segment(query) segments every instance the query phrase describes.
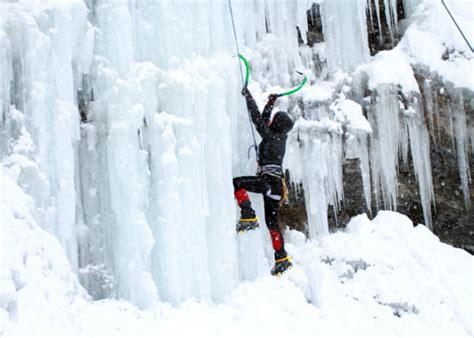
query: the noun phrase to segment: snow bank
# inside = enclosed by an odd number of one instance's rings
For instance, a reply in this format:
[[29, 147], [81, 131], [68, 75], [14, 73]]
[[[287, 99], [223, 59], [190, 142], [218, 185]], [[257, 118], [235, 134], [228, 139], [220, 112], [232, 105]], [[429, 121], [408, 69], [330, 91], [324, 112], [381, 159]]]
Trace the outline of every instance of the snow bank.
[[340, 104], [340, 110], [347, 122], [349, 126], [350, 131], [353, 133], [364, 133], [369, 134], [373, 131], [371, 126], [363, 114], [361, 106], [357, 103], [351, 100], [343, 100]]
[[[141, 311], [129, 303], [121, 300], [108, 300], [91, 303], [81, 302], [56, 302], [43, 304], [43, 312], [72, 313], [69, 317], [61, 315], [62, 321], [50, 321], [47, 328], [37, 321], [30, 322], [26, 314], [8, 322], [6, 333], [24, 334], [57, 332], [86, 335], [155, 335], [170, 334], [203, 335], [273, 334], [284, 335], [384, 335], [453, 335], [468, 336], [474, 333], [472, 320], [473, 270], [474, 258], [466, 252], [439, 242], [438, 238], [422, 225], [415, 227], [407, 217], [394, 212], [380, 212], [371, 222], [365, 214], [354, 217], [343, 231], [328, 235], [318, 240], [305, 241], [304, 235], [294, 230], [287, 230], [285, 234], [287, 245], [295, 266], [286, 274], [277, 279], [266, 272], [254, 280], [244, 282], [228, 294], [223, 302], [218, 304], [191, 299], [176, 307], [161, 302], [149, 311]], [[20, 311], [28, 305], [21, 305]]]
[[439, 242], [438, 238], [423, 225], [414, 226], [407, 217], [394, 212], [382, 211], [371, 221], [364, 215], [355, 216], [349, 223], [345, 232], [337, 232], [318, 241], [310, 242], [299, 248], [295, 248], [293, 254], [307, 272], [310, 281], [313, 301], [325, 315], [323, 322], [329, 323], [338, 318], [345, 323], [335, 328], [343, 334], [385, 335], [389, 334], [404, 335], [467, 335], [473, 333], [473, 256], [464, 251]]
[[10, 324], [8, 333], [15, 333], [17, 328], [23, 330], [30, 327], [29, 335], [35, 332], [63, 332], [61, 328], [65, 329], [77, 314], [71, 307], [77, 303], [85, 302], [88, 297], [87, 293], [79, 284], [77, 277], [73, 272], [62, 247], [56, 237], [39, 226], [32, 215], [36, 207], [34, 200], [17, 185], [14, 173], [0, 163], [0, 211], [1, 217], [0, 226], [0, 335], [4, 333], [6, 323]]
[[418, 84], [417, 84], [412, 67], [410, 63], [411, 59], [398, 47], [393, 50], [380, 52], [376, 54], [371, 62], [360, 67], [359, 70], [365, 72], [369, 79], [368, 86], [371, 90], [375, 90], [381, 84], [391, 84], [400, 85], [404, 92], [419, 92]]

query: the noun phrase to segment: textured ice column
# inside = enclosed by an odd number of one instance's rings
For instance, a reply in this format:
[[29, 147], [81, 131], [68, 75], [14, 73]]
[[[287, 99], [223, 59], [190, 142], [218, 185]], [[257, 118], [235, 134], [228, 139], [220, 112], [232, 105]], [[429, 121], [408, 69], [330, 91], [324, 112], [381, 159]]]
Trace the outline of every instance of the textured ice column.
[[179, 215], [182, 229], [181, 245], [187, 249], [177, 253], [182, 259], [182, 278], [188, 281], [190, 288], [187, 298], [191, 296], [208, 299], [210, 298], [210, 279], [208, 267], [208, 245], [206, 237], [206, 217], [209, 213], [209, 204], [207, 186], [205, 185], [206, 169], [204, 158], [205, 144], [207, 140], [205, 133], [206, 129], [206, 117], [208, 110], [208, 92], [202, 82], [204, 79], [186, 77], [186, 70], [178, 70], [171, 73], [165, 89], [160, 92], [160, 106], [165, 111], [173, 112], [175, 116], [188, 120], [188, 124], [178, 124], [174, 126], [176, 141], [176, 156], [179, 168], [179, 184], [177, 189], [183, 209]]
[[178, 123], [189, 123], [189, 121], [180, 121], [165, 113], [161, 113], [153, 118], [150, 122], [151, 181], [150, 222], [155, 240], [155, 244], [152, 254], [152, 270], [160, 295], [161, 299], [176, 304], [191, 295], [186, 279], [189, 275], [188, 269], [191, 262], [186, 262], [183, 256], [182, 243], [182, 238], [188, 234], [183, 233], [182, 206], [179, 193], [179, 165], [176, 153], [176, 139], [173, 126]]
[[[21, 22], [16, 24], [8, 20], [3, 11], [0, 23], [0, 111], [1, 115], [0, 126], [0, 156], [4, 165], [12, 170], [17, 175], [16, 180], [23, 190], [35, 200], [37, 207], [33, 213], [37, 223], [44, 227], [49, 226], [50, 218], [47, 211], [50, 206], [50, 185], [48, 179], [37, 163], [37, 148], [28, 128], [28, 120], [23, 112], [16, 108], [24, 109], [22, 73], [18, 70], [20, 57], [18, 49], [11, 49], [10, 40], [16, 43], [16, 38], [20, 38], [23, 32]], [[6, 5], [6, 10], [11, 9], [12, 16], [24, 17], [16, 12], [13, 8]], [[17, 35], [8, 35], [12, 28], [18, 30]], [[18, 58], [14, 61], [15, 52]]]
[[384, 0], [385, 16], [389, 31], [392, 42], [394, 39], [394, 34], [397, 30], [398, 17], [397, 12], [397, 3], [396, 5], [397, 0]]
[[[151, 181], [148, 217], [156, 242], [153, 249], [152, 270], [161, 298], [175, 304], [179, 303], [190, 297], [194, 297], [219, 301], [237, 284], [237, 257], [234, 221], [235, 209], [232, 192], [230, 126], [226, 111], [231, 107], [233, 112], [236, 107], [225, 99], [236, 97], [241, 84], [237, 82], [238, 59], [232, 58], [221, 50], [234, 50], [232, 31], [227, 2], [200, 1], [196, 2], [139, 2], [132, 8], [132, 18], [137, 57], [141, 60], [150, 60], [160, 67], [159, 85], [153, 89], [152, 83], [142, 84], [146, 98], [158, 96], [155, 103], [145, 103], [145, 117], [148, 125], [144, 129], [146, 147], [149, 153]], [[234, 6], [235, 15], [238, 16], [238, 6]], [[202, 58], [217, 57], [214, 61]], [[229, 74], [225, 81], [221, 74]], [[235, 94], [228, 95], [231, 89]]]
[[[377, 19], [377, 23], [379, 30], [379, 37], [380, 41], [383, 41], [383, 32], [381, 26], [382, 28], [381, 21], [380, 4], [379, 0], [374, 0], [375, 4], [375, 8]], [[368, 0], [370, 1], [372, 0]]]
[[366, 205], [369, 211], [371, 211], [371, 205], [372, 201], [371, 196], [371, 183], [370, 168], [369, 157], [368, 138], [367, 134], [363, 133], [362, 135], [357, 135], [357, 141], [356, 154], [360, 161], [359, 165], [361, 170], [363, 186]]
[[[287, 163], [290, 170], [295, 166], [297, 175], [301, 175], [305, 196], [306, 208], [308, 212], [308, 230], [310, 238], [314, 238], [328, 233], [327, 212], [329, 204], [337, 211], [339, 206], [339, 202], [343, 199], [342, 170], [342, 130], [338, 124], [326, 118], [321, 121], [308, 121], [301, 118], [297, 122], [294, 133], [299, 134], [298, 141], [301, 144], [299, 150], [301, 153], [298, 157], [293, 154]], [[301, 163], [293, 163], [292, 160], [300, 158]], [[292, 153], [295, 151], [293, 146]]]
[[372, 97], [373, 103], [368, 115], [369, 121], [374, 131], [370, 138], [370, 160], [374, 193], [376, 198], [377, 208], [379, 208], [382, 201], [385, 208], [392, 209], [396, 209], [397, 204], [398, 182], [397, 176], [398, 172], [398, 159], [401, 131], [397, 90], [393, 85], [381, 84], [376, 89]]
[[[192, 297], [217, 300], [222, 300], [229, 290], [236, 285], [237, 273], [234, 218], [235, 210], [232, 191], [230, 125], [226, 110], [225, 94], [228, 88], [217, 74], [221, 73], [222, 69], [199, 57], [195, 62], [184, 67], [169, 71], [163, 79], [165, 84], [159, 89], [159, 107], [163, 112], [155, 116], [157, 132], [151, 132], [152, 190], [152, 203], [158, 203], [158, 218], [153, 228], [157, 239], [157, 245], [154, 254], [160, 264], [153, 271], [163, 298], [175, 304]], [[224, 62], [227, 68], [234, 61], [226, 55], [218, 62]], [[237, 77], [233, 74], [230, 85], [236, 86]]]
[[[40, 6], [38, 11], [27, 11], [18, 4], [2, 4], [2, 9], [9, 15], [2, 15], [2, 27], [9, 39], [11, 48], [7, 61], [13, 65], [11, 78], [13, 86], [11, 90], [12, 95], [11, 103], [26, 116], [26, 128], [32, 136], [36, 149], [35, 157], [48, 183], [47, 191], [33, 193], [34, 196], [43, 196], [37, 203], [43, 211], [40, 223], [54, 232], [63, 246], [73, 267], [77, 269], [77, 244], [75, 220], [75, 164], [74, 155], [79, 135], [79, 115], [76, 107], [74, 94], [75, 90], [74, 86], [75, 80], [82, 75], [77, 74], [73, 68], [84, 70], [84, 54], [77, 50], [78, 40], [87, 30], [85, 5], [81, 2], [61, 3], [42, 12]], [[32, 182], [22, 182], [32, 187], [45, 188], [45, 185], [36, 185]]]
[[288, 59], [290, 63], [290, 74], [294, 66], [301, 66], [301, 60], [299, 54], [297, 32], [297, 25], [302, 33], [301, 37], [305, 40], [304, 34], [307, 30], [306, 12], [310, 7], [312, 2], [303, 0], [299, 1], [291, 1], [266, 2], [267, 23], [269, 32], [276, 35], [281, 41], [285, 50], [288, 55]]
[[429, 128], [433, 137], [433, 141], [436, 148], [437, 143], [437, 139], [439, 139], [439, 127], [438, 129], [438, 133], [435, 132], [435, 125], [434, 121], [438, 121], [439, 119], [438, 112], [437, 97], [436, 93], [433, 89], [432, 80], [426, 79], [423, 83], [423, 94], [425, 103], [425, 107], [428, 117]]
[[[247, 233], [237, 235], [238, 261], [240, 280], [253, 280], [268, 271], [268, 267], [267, 258], [273, 260], [273, 253], [266, 256], [265, 246], [271, 248], [269, 241], [269, 234], [265, 222], [263, 207], [263, 199], [261, 194], [257, 194], [249, 193], [250, 200], [259, 220], [261, 229]], [[229, 97], [230, 99], [226, 102], [232, 130], [232, 148], [233, 177], [255, 175], [256, 171], [256, 156], [253, 148], [249, 149], [253, 142], [245, 101], [242, 97], [234, 88], [239, 85], [234, 84], [233, 86], [228, 86]], [[232, 228], [235, 234], [235, 225], [240, 216], [240, 209], [237, 207], [232, 218]], [[258, 102], [259, 97], [257, 89], [252, 82], [250, 89]], [[257, 144], [260, 142], [260, 137], [256, 131], [255, 133]], [[232, 204], [236, 206], [238, 204], [233, 199]], [[240, 84], [240, 77], [238, 81], [234, 81]], [[237, 79], [237, 71], [234, 76]], [[261, 103], [258, 107], [262, 108]]]
[[[225, 60], [217, 59], [214, 65], [217, 69], [207, 69], [205, 75], [208, 79], [209, 99], [203, 109], [208, 113], [204, 113], [206, 144], [204, 153], [208, 208], [208, 213], [206, 219], [206, 229], [208, 248], [208, 261], [212, 296], [214, 301], [222, 301], [236, 285], [238, 281], [237, 270], [237, 256], [235, 234], [235, 205], [232, 182], [232, 141], [231, 137], [232, 129], [230, 114], [235, 114], [235, 106], [231, 106], [226, 97], [240, 95], [235, 90], [240, 84], [235, 67], [233, 73], [228, 71], [235, 65], [235, 59], [230, 58], [226, 53]], [[224, 78], [219, 74], [229, 74]]]
[[[53, 136], [52, 145], [55, 154], [48, 158], [53, 164], [55, 173], [51, 180], [56, 202], [57, 211], [55, 232], [65, 249], [73, 267], [77, 268], [77, 243], [75, 221], [75, 179], [74, 175], [75, 167], [75, 148], [79, 139], [79, 116], [74, 95], [74, 76], [72, 66], [74, 51], [77, 36], [75, 24], [70, 11], [54, 8], [52, 17], [53, 27], [50, 27], [51, 37], [51, 45], [54, 55], [51, 60], [46, 56], [48, 62], [51, 68], [48, 72], [52, 82], [60, 90], [56, 90], [55, 104], [51, 111], [52, 129], [48, 132]], [[77, 8], [84, 21], [86, 20], [86, 7], [82, 4]]]
[[2, 25], [0, 27], [0, 111], [1, 115], [0, 126], [1, 126], [0, 133], [0, 157], [5, 156], [8, 152], [8, 142], [11, 137], [9, 128], [7, 128], [7, 117], [10, 113], [11, 97], [11, 83], [13, 79], [13, 74], [11, 52], [10, 42], [7, 35], [4, 31], [4, 21], [1, 21]]
[[[177, 66], [184, 60], [190, 60], [199, 55], [207, 57], [212, 55], [223, 49], [234, 51], [233, 33], [227, 1], [160, 1], [156, 2], [148, 1], [140, 1], [136, 3], [132, 10], [134, 26], [134, 40], [137, 47], [136, 54], [138, 60], [152, 61], [161, 68], [172, 68]], [[246, 27], [245, 22], [239, 22], [236, 28], [240, 31], [245, 28], [251, 30], [254, 26]], [[235, 14], [237, 17], [239, 5], [234, 3]]]
[[[229, 91], [241, 87], [237, 80], [238, 60], [222, 53], [223, 48], [233, 50], [231, 23], [227, 2], [164, 3], [160, 2], [161, 20], [151, 21], [145, 24], [156, 24], [160, 33], [157, 48], [163, 48], [162, 54], [155, 58], [144, 53], [141, 57], [145, 59], [153, 59], [167, 71], [160, 77], [159, 94], [159, 112], [159, 122], [151, 114], [149, 117], [160, 138], [150, 132], [150, 152], [152, 167], [151, 210], [158, 202], [159, 208], [150, 218], [157, 243], [153, 251], [154, 265], [153, 271], [162, 298], [176, 304], [190, 297], [220, 300], [237, 284], [237, 268], [234, 217], [235, 210], [232, 193], [230, 127], [226, 111], [230, 105], [225, 98], [237, 95], [229, 95]], [[166, 160], [171, 160], [169, 169], [157, 163]], [[210, 62], [199, 55], [208, 57], [219, 54], [215, 61]], [[220, 74], [231, 74], [231, 78], [224, 81]], [[148, 40], [146, 44], [156, 44], [156, 41]], [[168, 150], [163, 154], [163, 143]], [[170, 175], [178, 175], [178, 181]], [[148, 37], [139, 36], [136, 40]], [[143, 12], [147, 10], [144, 2]], [[166, 181], [161, 177], [170, 177]]]
[[145, 208], [148, 202], [148, 183], [147, 156], [142, 147], [140, 132], [145, 112], [145, 100], [140, 82], [136, 80], [140, 69], [134, 63], [134, 53], [132, 37], [132, 23], [127, 4], [113, 1], [101, 1], [94, 7], [99, 31], [97, 35], [96, 80], [94, 84], [95, 100], [93, 108], [93, 118], [107, 125], [106, 153], [110, 194], [110, 207], [115, 219], [112, 234], [114, 258], [114, 269], [117, 275], [117, 283], [118, 295], [128, 299], [141, 308], [150, 307], [157, 299], [157, 291], [151, 273], [151, 252], [154, 242], [145, 214]]
[[408, 128], [410, 147], [415, 175], [419, 185], [420, 198], [422, 206], [425, 223], [431, 230], [432, 226], [431, 204], [435, 204], [431, 170], [430, 147], [430, 140], [428, 132], [422, 113], [422, 107], [420, 101], [421, 97], [414, 97], [410, 98], [410, 107], [404, 112], [405, 122]]
[[127, 122], [122, 121], [114, 123], [111, 127], [107, 141], [109, 174], [111, 193], [111, 205], [116, 221], [116, 227], [114, 233], [115, 259], [116, 269], [118, 276], [118, 285], [119, 295], [131, 300], [141, 308], [145, 308], [153, 304], [156, 299], [156, 291], [154, 283], [149, 273], [150, 265], [150, 254], [154, 241], [144, 213], [144, 199], [147, 195], [145, 186], [147, 176], [145, 170], [145, 156], [139, 149], [138, 140], [135, 130], [131, 129]]
[[107, 126], [99, 122], [91, 122], [81, 125], [81, 140], [78, 152], [78, 167], [80, 199], [82, 210], [83, 225], [78, 234], [79, 244], [79, 274], [81, 283], [95, 299], [100, 299], [115, 295], [116, 285], [114, 266], [114, 249], [113, 238], [115, 219], [114, 214], [111, 209], [110, 187], [108, 177], [107, 152], [106, 144], [107, 136]]
[[366, 0], [341, 1], [325, 0], [322, 7], [323, 28], [325, 37], [327, 53], [328, 65], [330, 71], [334, 71], [338, 69], [349, 72], [355, 69], [355, 67], [368, 61], [369, 59], [369, 52], [367, 36], [366, 13]]

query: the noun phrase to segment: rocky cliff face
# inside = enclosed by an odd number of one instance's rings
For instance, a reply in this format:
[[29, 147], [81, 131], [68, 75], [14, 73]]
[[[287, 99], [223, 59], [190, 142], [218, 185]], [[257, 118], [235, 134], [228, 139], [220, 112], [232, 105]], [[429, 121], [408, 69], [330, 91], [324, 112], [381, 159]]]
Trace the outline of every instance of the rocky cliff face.
[[[416, 107], [423, 117], [419, 122], [429, 135], [429, 158], [425, 159], [431, 162], [432, 197], [433, 201], [430, 207], [423, 207], [420, 196], [421, 187], [414, 169], [412, 151], [400, 150], [398, 170], [398, 191], [396, 205], [398, 211], [409, 216], [415, 223], [426, 224], [426, 216], [431, 211], [431, 226], [434, 232], [443, 241], [474, 253], [474, 212], [471, 204], [474, 194], [472, 182], [473, 172], [472, 168], [474, 132], [474, 93], [468, 89], [454, 88], [453, 84], [445, 81], [438, 75], [427, 70], [423, 65], [412, 65], [419, 92], [406, 93], [399, 87], [398, 100], [400, 108], [398, 113], [404, 132], [408, 132], [409, 107]], [[338, 208], [329, 207], [328, 214], [330, 228], [343, 228], [353, 216], [363, 212], [373, 216], [387, 205], [378, 203], [372, 186], [370, 211], [367, 206], [360, 166], [360, 159], [344, 159], [343, 174], [344, 203]], [[388, 22], [386, 17], [382, 15], [380, 21], [375, 20], [377, 6], [384, 11], [384, 1], [376, 2], [372, 0], [367, 13], [368, 38], [370, 51], [373, 56], [379, 51], [391, 49], [396, 46], [402, 36], [403, 20], [396, 26]], [[290, 203], [282, 209], [281, 217], [282, 223], [304, 231], [307, 217], [302, 186], [292, 185]], [[324, 41], [319, 5], [314, 4], [308, 12], [308, 44], [313, 45]], [[377, 90], [369, 89], [366, 83], [360, 88], [360, 81], [356, 84], [351, 84], [353, 92], [364, 93], [357, 99], [356, 95], [352, 95], [363, 107], [365, 117], [369, 119], [378, 96]], [[402, 1], [397, 1], [397, 20], [405, 19], [405, 11]], [[455, 51], [446, 49], [443, 59], [447, 60], [457, 57]], [[328, 109], [333, 100], [319, 104], [323, 108]], [[369, 149], [374, 146], [369, 140]]]

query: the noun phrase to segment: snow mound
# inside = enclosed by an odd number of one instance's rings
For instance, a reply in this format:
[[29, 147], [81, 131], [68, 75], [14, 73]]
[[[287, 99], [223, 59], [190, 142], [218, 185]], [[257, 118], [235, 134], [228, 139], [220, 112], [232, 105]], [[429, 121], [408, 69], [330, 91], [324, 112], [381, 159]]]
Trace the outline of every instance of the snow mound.
[[[66, 257], [64, 250], [54, 235], [42, 229], [32, 216], [32, 210], [36, 207], [33, 199], [20, 188], [15, 181], [12, 171], [0, 164], [0, 212], [1, 216], [0, 241], [0, 336], [4, 330], [4, 325], [8, 319], [11, 324], [20, 323], [23, 330], [29, 326], [32, 330], [40, 332], [57, 323], [56, 326], [67, 325], [76, 312], [69, 308], [73, 303], [83, 301], [88, 297], [86, 292], [80, 285]], [[57, 317], [57, 311], [61, 311], [62, 315]], [[16, 331], [13, 324], [12, 331]]]
[[[311, 289], [311, 301], [318, 306], [324, 316], [321, 320], [329, 334], [398, 335], [470, 335], [474, 333], [472, 324], [473, 268], [473, 256], [463, 250], [441, 243], [438, 238], [423, 225], [414, 226], [407, 217], [394, 212], [382, 211], [371, 221], [363, 214], [352, 219], [345, 232], [338, 232], [316, 241], [307, 242], [304, 246], [291, 248], [292, 254], [297, 258], [296, 262], [304, 268], [308, 276]], [[338, 320], [340, 325], [334, 325]]]
[[[407, 217], [394, 212], [382, 211], [371, 222], [365, 214], [354, 217], [344, 231], [333, 233], [317, 240], [305, 240], [304, 235], [294, 230], [287, 230], [285, 234], [289, 251], [293, 258], [294, 267], [280, 278], [276, 278], [265, 272], [253, 280], [243, 282], [226, 296], [223, 302], [217, 304], [191, 298], [176, 308], [162, 301], [150, 310], [143, 312], [125, 300], [104, 300], [91, 303], [74, 301], [73, 294], [78, 294], [74, 278], [63, 278], [70, 275], [62, 252], [53, 263], [53, 268], [45, 266], [37, 269], [44, 275], [49, 272], [50, 276], [43, 277], [43, 284], [47, 279], [59, 292], [46, 288], [33, 290], [42, 297], [49, 292], [54, 302], [42, 302], [43, 313], [56, 312], [56, 320], [45, 327], [39, 320], [30, 320], [36, 317], [38, 308], [17, 300], [19, 316], [10, 318], [6, 334], [58, 333], [89, 335], [218, 334], [265, 334], [294, 335], [318, 333], [324, 335], [455, 335], [468, 336], [474, 333], [472, 325], [473, 257], [466, 252], [442, 243], [423, 224], [415, 227]], [[49, 234], [37, 229], [39, 236], [56, 249], [58, 245]], [[35, 258], [42, 263], [49, 257], [47, 253]], [[28, 294], [24, 290], [18, 292], [17, 299]], [[8, 243], [13, 238], [10, 231]]]

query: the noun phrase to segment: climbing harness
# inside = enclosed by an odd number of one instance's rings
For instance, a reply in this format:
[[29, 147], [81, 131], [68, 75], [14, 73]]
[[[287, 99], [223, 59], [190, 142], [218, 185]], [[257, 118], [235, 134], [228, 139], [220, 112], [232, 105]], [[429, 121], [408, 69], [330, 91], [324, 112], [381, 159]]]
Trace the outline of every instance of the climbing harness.
[[269, 164], [267, 165], [263, 165], [258, 167], [257, 170], [257, 175], [259, 176], [265, 174], [276, 177], [280, 178], [282, 176], [283, 172], [282, 167], [279, 165]]
[[270, 164], [271, 165], [267, 165], [259, 166], [257, 169], [257, 176], [266, 175], [281, 179], [282, 189], [282, 193], [280, 197], [280, 205], [288, 204], [289, 200], [289, 195], [288, 188], [286, 182], [286, 176], [281, 166], [280, 165], [276, 165]]
[[283, 174], [281, 180], [282, 178], [282, 197], [280, 203], [281, 206], [289, 203], [289, 193], [288, 188], [286, 182], [286, 176], [287, 175]]
[[[244, 81], [241, 63], [239, 59], [239, 66], [243, 87], [246, 87], [248, 84], [249, 72], [249, 68], [247, 60], [241, 56], [239, 49], [237, 35], [236, 31], [234, 18], [233, 13], [231, 0], [228, 0], [228, 2], [231, 18], [233, 29], [235, 43], [238, 56], [244, 60], [246, 68], [246, 77]], [[253, 140], [253, 145], [249, 147], [248, 152], [248, 158], [250, 158], [250, 151], [253, 147], [255, 149], [256, 157], [257, 162], [259, 157], [257, 144], [255, 134], [254, 128], [251, 117], [250, 112], [248, 112], [249, 121]]]
[[449, 15], [452, 20], [456, 26], [462, 36], [469, 47], [472, 53], [474, 50], [470, 44], [468, 40], [463, 32], [455, 19], [449, 10], [444, 0], [441, 0], [442, 3]]

